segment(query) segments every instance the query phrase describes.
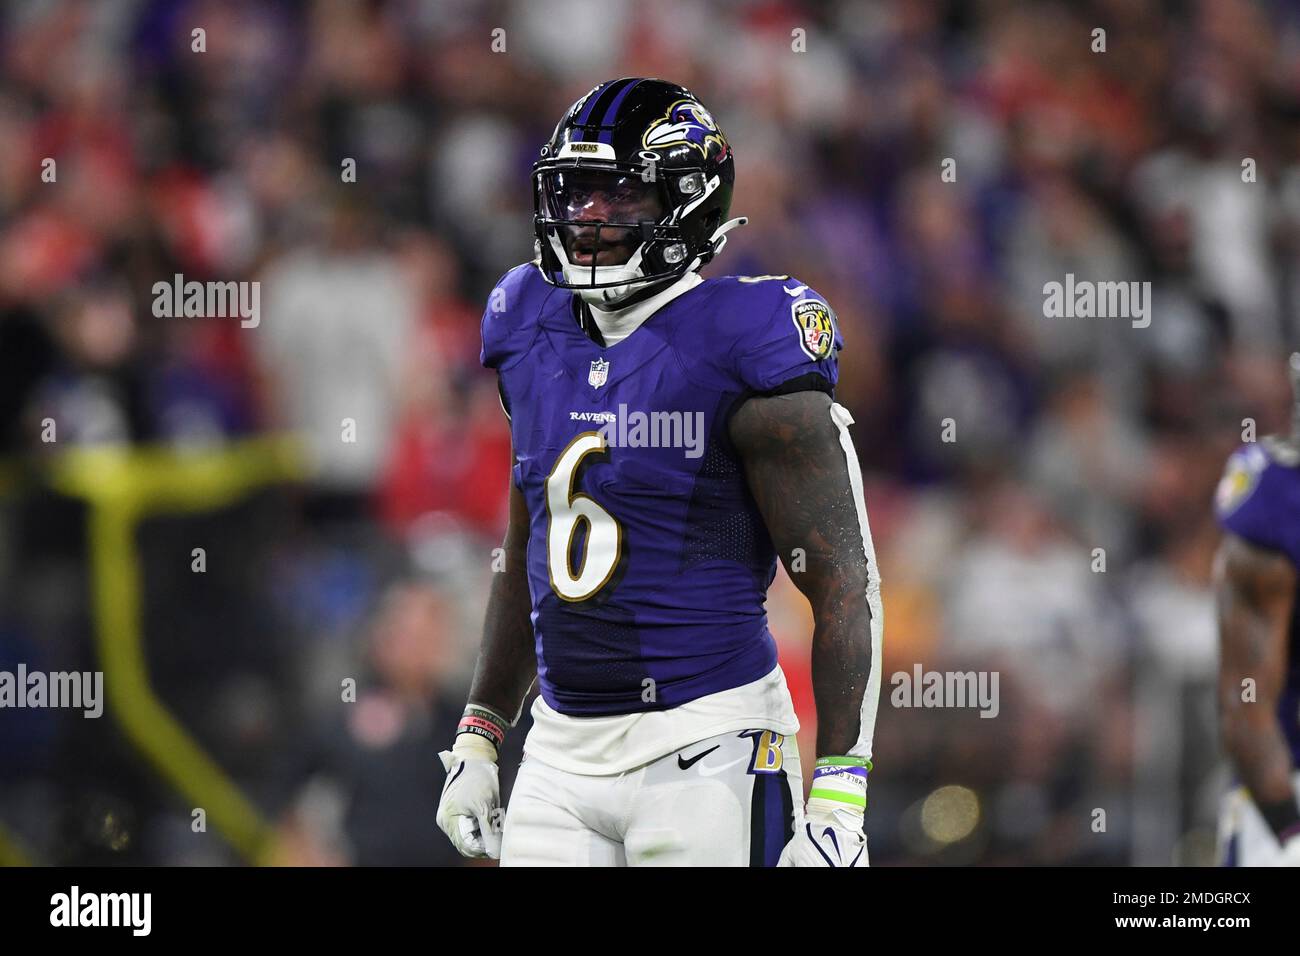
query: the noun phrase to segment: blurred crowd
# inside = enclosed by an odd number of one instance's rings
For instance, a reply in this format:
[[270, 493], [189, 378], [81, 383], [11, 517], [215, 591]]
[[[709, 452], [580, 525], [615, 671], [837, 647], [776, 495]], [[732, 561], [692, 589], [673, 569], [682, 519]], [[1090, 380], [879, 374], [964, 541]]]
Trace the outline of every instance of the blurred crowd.
[[[5, 5], [0, 41], [0, 462], [40, 462], [73, 445], [131, 444], [214, 449], [257, 434], [293, 432], [309, 452], [306, 479], [200, 515], [149, 517], [137, 537], [146, 570], [145, 629], [157, 690], [275, 825], [284, 862], [458, 863], [432, 822], [445, 747], [464, 701], [504, 514], [510, 450], [493, 376], [478, 365], [478, 317], [498, 276], [532, 256], [528, 167], [564, 109], [601, 79], [658, 75], [693, 89], [718, 119], [737, 155], [734, 214], [750, 217], [706, 274], [795, 274], [835, 305], [845, 341], [837, 398], [853, 412], [887, 607], [885, 669], [868, 827], [874, 863], [1206, 863], [1222, 772], [1213, 725], [1212, 489], [1248, 417], [1261, 435], [1287, 427], [1286, 351], [1300, 344], [1300, 6], [1239, 0], [1045, 2], [496, 0], [32, 2]], [[0, 715], [0, 820], [38, 861], [237, 862], [219, 838], [195, 839], [188, 807], [145, 766], [110, 721]], [[83, 505], [35, 483], [0, 500], [0, 666], [94, 667]], [[925, 670], [997, 670], [1001, 713], [892, 707], [891, 674]], [[261, 320], [155, 317], [152, 286], [184, 279], [261, 282]], [[1077, 280], [1151, 282], [1152, 320], [1044, 317], [1044, 283]], [[768, 604], [811, 757], [815, 738], [807, 607], [782, 575]], [[194, 541], [208, 546], [209, 574], [187, 574]], [[339, 701], [343, 678], [357, 678], [357, 701]]]

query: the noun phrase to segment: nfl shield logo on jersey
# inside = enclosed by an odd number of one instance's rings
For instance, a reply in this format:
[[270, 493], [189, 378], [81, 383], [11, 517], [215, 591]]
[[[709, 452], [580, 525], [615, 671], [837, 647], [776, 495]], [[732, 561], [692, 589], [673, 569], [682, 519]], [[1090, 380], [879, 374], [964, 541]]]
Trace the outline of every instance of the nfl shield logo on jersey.
[[608, 376], [609, 362], [602, 359], [598, 359], [591, 362], [588, 380], [589, 385], [595, 388], [599, 388], [605, 384]]

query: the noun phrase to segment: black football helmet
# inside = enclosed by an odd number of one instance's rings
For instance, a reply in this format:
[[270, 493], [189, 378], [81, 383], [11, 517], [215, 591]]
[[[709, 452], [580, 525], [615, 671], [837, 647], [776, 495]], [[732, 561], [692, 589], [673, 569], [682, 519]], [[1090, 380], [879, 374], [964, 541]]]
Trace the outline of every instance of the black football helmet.
[[623, 78], [599, 84], [569, 108], [532, 168], [537, 265], [548, 284], [575, 290], [589, 303], [611, 306], [639, 298], [709, 261], [724, 245], [726, 232], [747, 220], [727, 220], [733, 190], [734, 164], [731, 148], [708, 110], [686, 88], [657, 79]]

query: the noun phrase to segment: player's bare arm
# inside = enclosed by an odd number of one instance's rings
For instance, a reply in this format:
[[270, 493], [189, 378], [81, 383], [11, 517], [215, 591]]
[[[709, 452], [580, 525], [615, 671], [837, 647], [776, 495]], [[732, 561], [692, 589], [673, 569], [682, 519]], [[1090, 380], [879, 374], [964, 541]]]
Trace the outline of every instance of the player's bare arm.
[[883, 621], [872, 622], [873, 561], [856, 457], [845, 429], [851, 418], [822, 391], [804, 391], [748, 399], [732, 417], [728, 432], [744, 466], [747, 482], [778, 554], [795, 584], [810, 601], [814, 617], [812, 672], [818, 720], [817, 760], [803, 824], [784, 850], [779, 866], [857, 865], [866, 860], [864, 816], [876, 702], [879, 692], [879, 643]]
[[[1284, 555], [1252, 545], [1236, 535], [1228, 534], [1219, 549], [1215, 570], [1221, 655], [1218, 691], [1222, 742], [1243, 783], [1278, 836], [1297, 823], [1296, 802], [1291, 783], [1294, 765], [1276, 713], [1286, 674], [1288, 633], [1297, 573]], [[1246, 679], [1254, 682], [1254, 699], [1242, 700]]]
[[536, 676], [536, 660], [530, 612], [531, 606], [526, 565], [529, 518], [524, 497], [512, 480], [510, 484], [508, 525], [503, 544], [505, 568], [493, 576], [485, 617], [482, 641], [469, 699], [513, 720], [518, 717], [523, 701]]
[[[729, 433], [745, 464], [747, 480], [780, 557], [796, 586], [810, 602], [814, 617], [812, 671], [818, 719], [818, 754], [848, 754], [860, 737], [860, 709], [871, 669], [871, 611], [866, 597], [870, 575], [846, 460], [830, 412], [831, 398], [822, 392], [808, 391], [779, 396], [750, 398], [733, 416]], [[794, 570], [790, 560], [798, 548], [807, 559]]]
[[536, 676], [526, 559], [528, 532], [528, 513], [524, 497], [512, 481], [510, 485], [508, 525], [504, 541], [504, 569], [493, 576], [487, 607], [482, 641], [469, 699], [453, 749], [440, 755], [448, 775], [439, 808], [439, 823], [461, 853], [473, 857], [500, 857], [501, 813], [497, 758], [507, 729], [517, 721], [525, 697]]

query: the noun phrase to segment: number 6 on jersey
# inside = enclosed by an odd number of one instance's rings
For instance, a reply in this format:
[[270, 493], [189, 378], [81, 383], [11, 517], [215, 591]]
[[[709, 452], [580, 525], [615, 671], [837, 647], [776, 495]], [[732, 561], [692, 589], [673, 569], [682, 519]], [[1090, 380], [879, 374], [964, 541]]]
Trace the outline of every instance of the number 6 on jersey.
[[[561, 599], [574, 603], [590, 599], [610, 580], [618, 564], [621, 548], [622, 530], [611, 514], [587, 494], [573, 492], [578, 470], [589, 456], [595, 456], [593, 460], [609, 460], [605, 439], [597, 431], [579, 433], [559, 455], [546, 482], [545, 490], [548, 518], [547, 561], [551, 587]], [[573, 543], [581, 521], [587, 524], [587, 533], [583, 556], [576, 571], [572, 565]]]

